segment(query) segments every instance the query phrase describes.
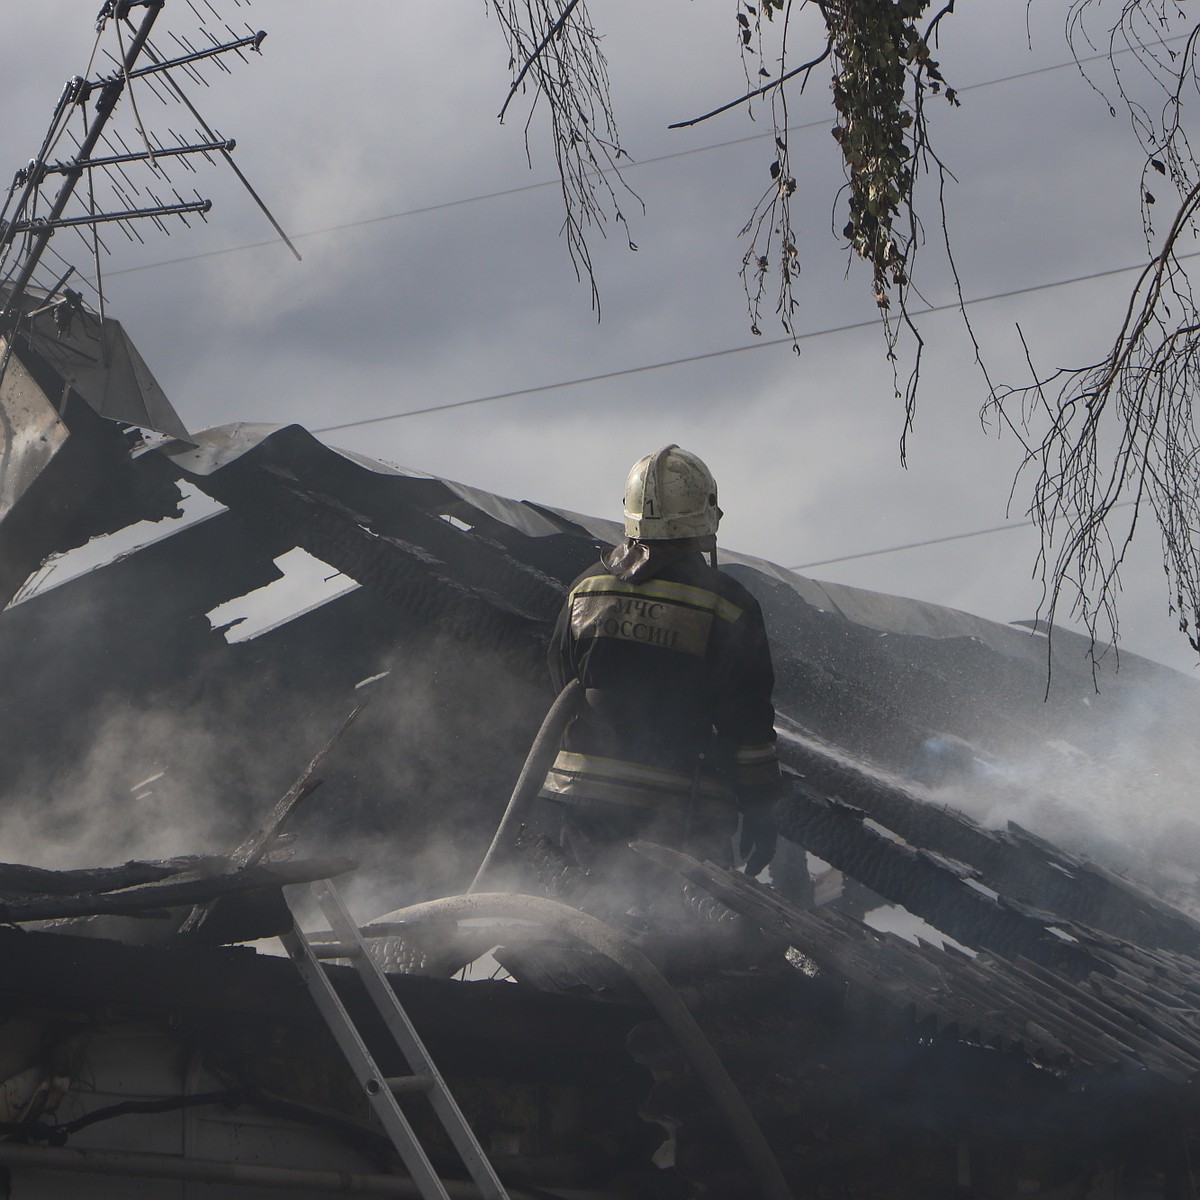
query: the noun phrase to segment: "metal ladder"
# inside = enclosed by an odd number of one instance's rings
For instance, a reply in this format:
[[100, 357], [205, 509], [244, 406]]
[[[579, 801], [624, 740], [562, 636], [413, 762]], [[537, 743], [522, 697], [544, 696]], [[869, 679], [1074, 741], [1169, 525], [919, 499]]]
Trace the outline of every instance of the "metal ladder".
[[[370, 954], [362, 936], [332, 882], [324, 880], [309, 885], [338, 941], [312, 944], [295, 923], [281, 939], [407, 1169], [424, 1200], [450, 1200], [446, 1185], [439, 1177], [400, 1106], [398, 1097], [424, 1093], [484, 1200], [509, 1200], [508, 1195], [377, 961]], [[383, 1075], [322, 966], [320, 958], [349, 959], [412, 1073], [390, 1078]]]

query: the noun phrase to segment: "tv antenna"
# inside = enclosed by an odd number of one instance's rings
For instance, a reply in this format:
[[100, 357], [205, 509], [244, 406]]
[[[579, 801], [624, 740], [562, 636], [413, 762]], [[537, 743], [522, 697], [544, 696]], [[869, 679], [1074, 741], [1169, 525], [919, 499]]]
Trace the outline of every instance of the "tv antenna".
[[[151, 33], [168, 0], [106, 0], [95, 19], [96, 41], [86, 74], [73, 76], [63, 87], [37, 155], [17, 171], [0, 210], [0, 385], [18, 339], [44, 337], [54, 328], [62, 335], [85, 310], [82, 291], [69, 285], [79, 282], [94, 290], [96, 311], [103, 331], [105, 305], [100, 258], [109, 252], [101, 230], [116, 226], [132, 241], [144, 242], [140, 230], [148, 222], [168, 236], [174, 221], [205, 220], [212, 203], [194, 190], [182, 195], [170, 178], [171, 167], [195, 172], [194, 159], [224, 159], [297, 259], [298, 251], [231, 157], [236, 143], [214, 132], [185, 93], [184, 81], [209, 86], [204, 72], [211, 67], [228, 73], [230, 55], [243, 61], [260, 52], [265, 33], [247, 26], [241, 35], [228, 25], [208, 0], [183, 0], [199, 22], [199, 31], [186, 36], [169, 31], [172, 48], [168, 53], [151, 41]], [[182, 106], [195, 124], [194, 134], [161, 137], [147, 130], [139, 103], [149, 96], [165, 105]], [[93, 260], [94, 283], [77, 274], [75, 267], [49, 247], [54, 234], [66, 230], [79, 232]], [[133, 116], [133, 133], [123, 136], [112, 117], [124, 99]], [[92, 68], [100, 55], [108, 60], [112, 69], [92, 76]], [[101, 334], [97, 342], [106, 356], [108, 340]], [[233, 0], [240, 8], [251, 0]]]

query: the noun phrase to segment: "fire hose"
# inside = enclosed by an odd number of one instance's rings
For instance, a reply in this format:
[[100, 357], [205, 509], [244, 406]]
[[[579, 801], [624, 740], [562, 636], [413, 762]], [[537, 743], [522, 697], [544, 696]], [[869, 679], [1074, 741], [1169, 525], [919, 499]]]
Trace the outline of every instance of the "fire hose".
[[579, 710], [584, 692], [582, 684], [577, 678], [566, 685], [550, 707], [532, 744], [505, 811], [488, 850], [468, 890], [468, 895], [480, 891], [484, 879], [494, 867], [497, 860], [510, 846], [514, 829], [519, 826], [540, 789], [557, 753], [563, 732]]
[[[684, 1002], [650, 960], [628, 940], [600, 920], [552, 899], [521, 894], [476, 892], [424, 902], [389, 913], [363, 927], [363, 936], [391, 936], [404, 932], [396, 927], [430, 921], [491, 917], [536, 921], [589, 945], [622, 968], [638, 986], [685, 1053], [727, 1125], [757, 1181], [764, 1200], [794, 1200], [776, 1159], [740, 1092]], [[519, 781], [509, 811], [522, 790]], [[542, 727], [546, 734], [554, 708]]]
[[661, 973], [643, 953], [604, 922], [567, 905], [543, 897], [479, 890], [500, 856], [509, 848], [514, 833], [540, 790], [559, 747], [564, 730], [579, 710], [585, 689], [577, 678], [563, 689], [549, 709], [534, 740], [493, 840], [466, 895], [432, 900], [387, 914], [363, 929], [364, 936], [385, 936], [398, 932], [396, 924], [486, 916], [533, 920], [549, 926], [591, 946], [623, 969], [638, 986], [681, 1047], [715, 1103], [756, 1178], [765, 1200], [792, 1200], [791, 1193], [771, 1149], [740, 1092], [687, 1007]]

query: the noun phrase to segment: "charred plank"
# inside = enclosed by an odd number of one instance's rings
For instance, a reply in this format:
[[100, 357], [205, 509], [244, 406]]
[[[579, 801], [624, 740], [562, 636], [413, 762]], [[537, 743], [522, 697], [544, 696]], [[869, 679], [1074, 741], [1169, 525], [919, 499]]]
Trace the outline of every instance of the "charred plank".
[[355, 864], [349, 859], [336, 858], [261, 865], [214, 875], [191, 873], [102, 893], [87, 893], [69, 896], [39, 896], [6, 897], [0, 900], [0, 921], [13, 923], [104, 914], [134, 914], [147, 910], [202, 903], [225, 895], [332, 877], [352, 869]]

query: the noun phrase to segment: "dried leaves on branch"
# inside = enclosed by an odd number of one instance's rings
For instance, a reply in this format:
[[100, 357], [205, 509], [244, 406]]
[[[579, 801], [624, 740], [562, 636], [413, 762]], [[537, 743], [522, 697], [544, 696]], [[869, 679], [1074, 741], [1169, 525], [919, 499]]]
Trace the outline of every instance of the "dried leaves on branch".
[[[799, 76], [802, 91], [817, 64], [832, 60], [832, 91], [836, 118], [831, 131], [840, 148], [845, 169], [848, 218], [841, 232], [850, 250], [871, 267], [874, 299], [881, 309], [889, 309], [893, 293], [903, 310], [909, 283], [909, 265], [919, 242], [912, 195], [929, 146], [923, 106], [927, 94], [943, 92], [950, 103], [958, 103], [953, 89], [947, 88], [929, 47], [936, 19], [924, 33], [918, 26], [929, 6], [928, 0], [903, 0], [882, 4], [875, 0], [828, 0], [818, 5], [828, 38], [821, 53], [801, 66], [782, 70], [779, 77], [750, 95], [769, 93], [779, 157], [769, 166], [775, 185], [767, 191], [744, 231], [755, 234], [747, 259], [765, 273], [770, 255], [757, 253], [764, 235], [768, 245], [772, 234], [782, 237], [780, 310], [785, 322], [795, 306], [790, 282], [799, 267], [787, 201], [795, 191], [795, 178], [787, 167], [787, 127], [786, 84]], [[743, 2], [744, 47], [757, 46], [760, 76], [768, 77], [760, 11]], [[788, 62], [787, 31], [792, 6], [778, 2], [761, 10], [773, 22], [775, 9], [782, 9], [778, 57], [781, 66]]]
[[[737, 42], [753, 86], [741, 97], [679, 125], [691, 125], [766, 97], [774, 134], [774, 148], [766, 168], [771, 181], [741, 233], [749, 239], [742, 264], [753, 332], [758, 334], [768, 275], [778, 274], [775, 311], [788, 334], [798, 304], [792, 288], [801, 266], [790, 203], [797, 186], [788, 155], [787, 85], [803, 90], [817, 65], [830, 63], [836, 119], [833, 129], [846, 167], [848, 219], [842, 232], [848, 248], [870, 266], [874, 299], [886, 314], [894, 296], [899, 313], [906, 316], [911, 261], [919, 238], [912, 193], [929, 147], [922, 106], [927, 95], [941, 93], [956, 102], [928, 48], [938, 21], [954, 8], [949, 2], [923, 30], [930, 0], [738, 0], [735, 9]], [[587, 233], [604, 229], [608, 217], [625, 222], [620, 198], [633, 196], [619, 175], [624, 155], [613, 116], [606, 62], [584, 0], [490, 0], [507, 41], [514, 78], [501, 117], [519, 92], [531, 90], [530, 120], [539, 102], [547, 104], [562, 185], [568, 246], [576, 267], [588, 276], [596, 296]], [[794, 13], [817, 12], [824, 34], [810, 59], [796, 67], [788, 40]], [[895, 334], [889, 324], [889, 354], [895, 349]]]
[[[772, 181], [741, 233], [750, 238], [741, 270], [754, 334], [761, 334], [761, 312], [769, 273], [774, 271], [778, 282], [775, 309], [785, 330], [795, 338], [792, 320], [798, 304], [793, 288], [801, 267], [791, 207], [796, 181], [788, 158], [786, 85], [797, 79], [802, 92], [817, 65], [831, 61], [835, 118], [831, 131], [841, 153], [846, 181], [843, 197], [848, 215], [841, 233], [849, 250], [871, 269], [873, 296], [883, 318], [887, 354], [895, 372], [896, 394], [900, 397], [898, 342], [903, 329], [911, 335], [912, 351], [907, 382], [903, 390], [906, 435], [914, 417], [923, 343], [909, 312], [909, 294], [913, 263], [922, 238], [915, 208], [915, 189], [924, 168], [942, 165], [930, 147], [924, 107], [928, 96], [940, 94], [957, 105], [955, 89], [948, 87], [930, 50], [939, 22], [954, 9], [952, 0], [929, 19], [930, 0], [802, 0], [797, 4], [776, 0], [759, 8], [742, 0], [738, 14], [744, 50], [756, 49], [759, 77], [771, 79], [743, 99], [768, 94], [777, 157], [769, 166]], [[812, 6], [820, 12], [825, 40], [823, 50], [798, 67], [790, 67], [788, 37], [792, 12]], [[772, 54], [764, 47], [762, 15], [781, 29]], [[779, 62], [777, 77], [767, 68], [771, 56]]]
[[957, 104], [956, 91], [947, 87], [930, 50], [930, 36], [937, 23], [953, 6], [946, 6], [923, 34], [916, 24], [926, 15], [928, 0], [903, 0], [881, 4], [874, 0], [839, 0], [824, 7], [837, 66], [832, 93], [839, 120], [832, 131], [842, 150], [848, 182], [850, 218], [843, 232], [854, 252], [872, 267], [876, 303], [886, 309], [890, 289], [905, 296], [909, 276], [908, 267], [917, 244], [912, 191], [929, 146], [923, 108], [926, 95], [942, 92], [950, 103]]

